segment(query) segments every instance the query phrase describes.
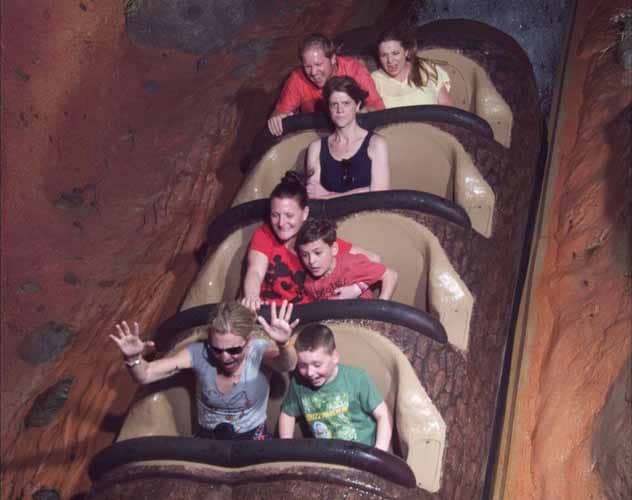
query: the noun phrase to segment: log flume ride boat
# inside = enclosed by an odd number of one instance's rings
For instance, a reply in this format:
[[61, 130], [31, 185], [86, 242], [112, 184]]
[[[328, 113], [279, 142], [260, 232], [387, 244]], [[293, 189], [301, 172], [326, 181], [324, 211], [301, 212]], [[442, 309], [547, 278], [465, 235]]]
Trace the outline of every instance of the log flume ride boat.
[[[361, 115], [362, 126], [379, 131], [388, 141], [393, 190], [310, 202], [311, 214], [322, 214], [337, 219], [341, 237], [381, 255], [384, 262], [398, 272], [400, 280], [392, 301], [364, 300], [318, 302], [294, 308], [303, 325], [326, 320], [333, 331], [344, 363], [365, 368], [376, 382], [395, 418], [392, 454], [347, 441], [302, 439], [298, 428], [296, 439], [244, 442], [202, 440], [190, 437], [196, 426], [193, 377], [186, 374], [142, 388], [115, 442], [95, 456], [90, 471], [94, 484], [89, 499], [230, 498], [481, 498], [488, 494], [504, 401], [504, 386], [518, 306], [544, 162], [543, 127], [532, 68], [523, 50], [508, 35], [481, 23], [459, 20], [434, 22], [419, 28], [416, 34], [423, 54], [443, 62], [450, 74], [456, 107], [428, 106], [393, 109]], [[219, 302], [238, 297], [244, 259], [251, 234], [266, 216], [268, 194], [288, 168], [302, 168], [307, 144], [328, 131], [325, 116], [300, 115], [284, 119], [285, 134], [278, 140], [263, 132], [252, 147], [252, 167], [232, 207], [209, 225], [209, 256], [178, 313], [159, 327], [154, 340], [175, 349], [202, 337], [201, 326]], [[272, 374], [268, 427], [273, 432], [288, 379]]]

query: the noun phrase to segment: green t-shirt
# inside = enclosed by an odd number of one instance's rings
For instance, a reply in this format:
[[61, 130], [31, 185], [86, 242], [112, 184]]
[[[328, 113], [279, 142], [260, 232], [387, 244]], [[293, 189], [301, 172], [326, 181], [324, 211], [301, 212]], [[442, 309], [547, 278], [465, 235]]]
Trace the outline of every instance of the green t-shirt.
[[338, 365], [338, 373], [333, 380], [318, 388], [313, 388], [307, 385], [297, 376], [293, 376], [288, 392], [282, 406], [282, 411], [290, 416], [304, 416], [315, 438], [331, 438], [355, 441], [374, 446], [376, 437], [376, 423], [371, 414], [384, 400], [368, 375], [364, 370], [344, 365]]

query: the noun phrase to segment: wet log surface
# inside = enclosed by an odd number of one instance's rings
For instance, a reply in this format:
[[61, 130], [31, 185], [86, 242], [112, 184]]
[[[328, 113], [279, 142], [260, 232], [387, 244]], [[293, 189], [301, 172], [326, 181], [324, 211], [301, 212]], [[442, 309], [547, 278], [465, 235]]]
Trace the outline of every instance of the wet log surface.
[[284, 464], [265, 466], [238, 471], [221, 471], [211, 468], [179, 464], [167, 465], [132, 465], [120, 468], [108, 474], [91, 493], [87, 500], [96, 500], [137, 498], [141, 500], [156, 498], [197, 498], [218, 500], [227, 499], [273, 499], [284, 498], [331, 499], [343, 498], [353, 500], [369, 499], [426, 500], [433, 497], [427, 493], [416, 489], [403, 488], [369, 473], [341, 468], [319, 467], [315, 464], [307, 466], [303, 464]]

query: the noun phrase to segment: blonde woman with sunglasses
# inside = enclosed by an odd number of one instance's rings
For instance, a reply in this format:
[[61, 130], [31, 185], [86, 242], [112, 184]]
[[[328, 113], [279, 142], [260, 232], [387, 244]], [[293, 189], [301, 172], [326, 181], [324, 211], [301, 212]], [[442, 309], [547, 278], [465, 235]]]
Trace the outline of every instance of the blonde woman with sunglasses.
[[[299, 320], [290, 323], [293, 305], [284, 300], [279, 311], [272, 303], [270, 323], [247, 308], [236, 302], [223, 303], [219, 305], [216, 316], [210, 319], [207, 339], [201, 342], [195, 342], [169, 356], [149, 362], [142, 357], [145, 348], [153, 346], [153, 342], [141, 340], [139, 325], [134, 322], [132, 328], [124, 321], [116, 325], [117, 334], [109, 335], [121, 351], [132, 376], [139, 384], [147, 384], [170, 377], [186, 369], [192, 369], [196, 373], [198, 388], [196, 392], [199, 429], [196, 436], [215, 439], [259, 440], [266, 438], [265, 425], [269, 393], [269, 381], [261, 369], [264, 364], [280, 372], [292, 371], [296, 364], [296, 352], [288, 341]], [[257, 321], [269, 339], [253, 336]]]

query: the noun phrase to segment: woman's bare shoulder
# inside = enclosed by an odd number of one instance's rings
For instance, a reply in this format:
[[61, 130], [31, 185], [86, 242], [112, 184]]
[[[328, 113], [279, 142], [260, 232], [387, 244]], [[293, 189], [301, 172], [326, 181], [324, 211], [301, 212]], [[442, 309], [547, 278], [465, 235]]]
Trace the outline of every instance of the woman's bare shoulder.
[[318, 138], [320, 139], [315, 140], [309, 144], [308, 148], [308, 152], [310, 152], [315, 153], [320, 151], [321, 145], [321, 141], [322, 139]]
[[387, 143], [385, 137], [381, 135], [378, 133], [373, 133], [373, 135], [372, 135], [369, 143], [369, 147], [378, 148], [383, 148], [387, 147]]

